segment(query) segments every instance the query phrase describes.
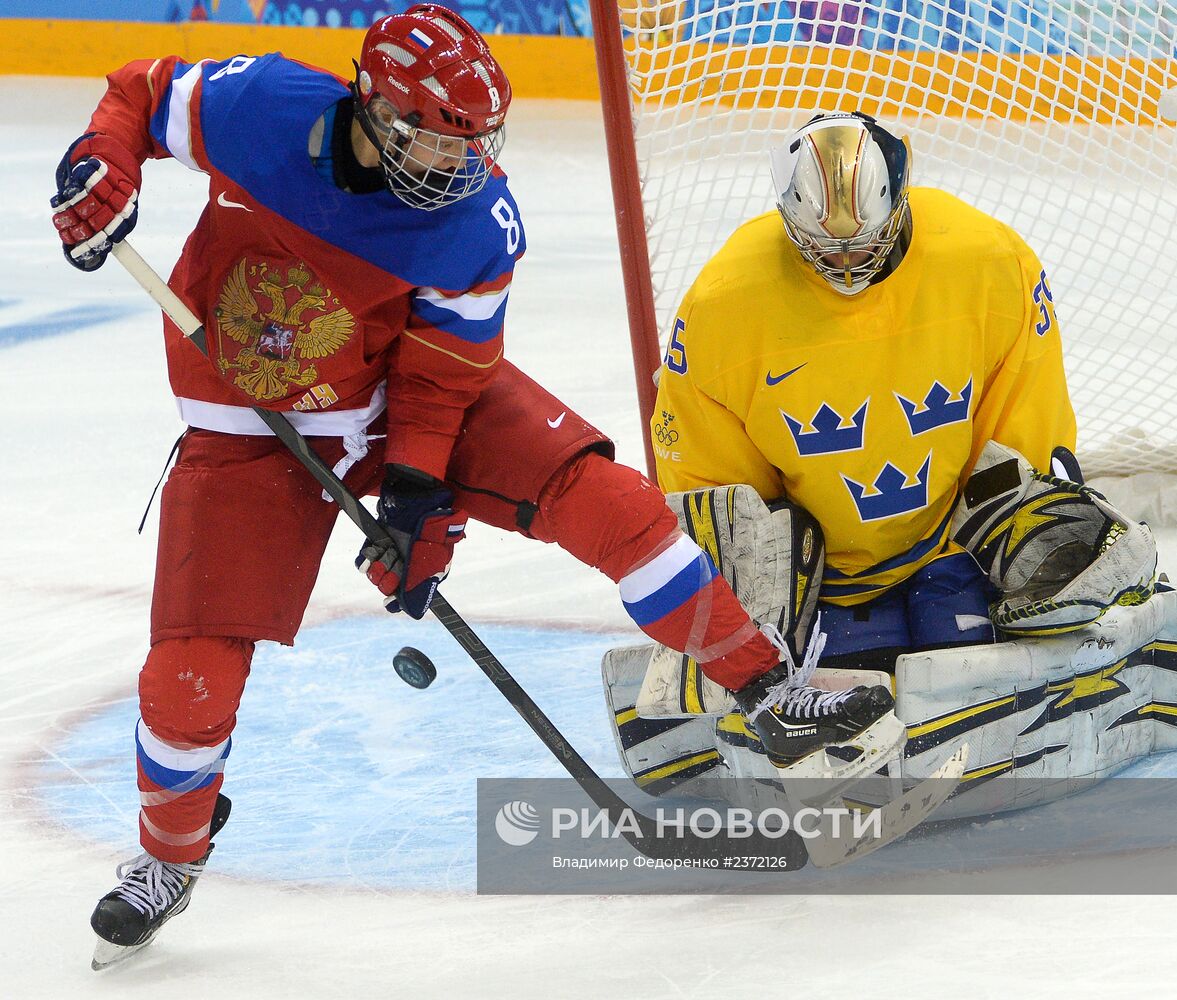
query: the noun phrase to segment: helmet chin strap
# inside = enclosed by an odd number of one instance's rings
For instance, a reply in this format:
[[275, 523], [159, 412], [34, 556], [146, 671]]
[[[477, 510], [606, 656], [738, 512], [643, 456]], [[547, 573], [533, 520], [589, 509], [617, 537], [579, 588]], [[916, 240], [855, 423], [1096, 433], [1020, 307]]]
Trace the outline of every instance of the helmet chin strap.
[[[383, 144], [370, 119], [360, 92], [358, 82], [354, 81], [349, 86], [353, 101], [353, 117], [358, 121], [365, 136], [379, 154], [382, 150]], [[358, 75], [360, 71], [358, 63], [353, 60]]]

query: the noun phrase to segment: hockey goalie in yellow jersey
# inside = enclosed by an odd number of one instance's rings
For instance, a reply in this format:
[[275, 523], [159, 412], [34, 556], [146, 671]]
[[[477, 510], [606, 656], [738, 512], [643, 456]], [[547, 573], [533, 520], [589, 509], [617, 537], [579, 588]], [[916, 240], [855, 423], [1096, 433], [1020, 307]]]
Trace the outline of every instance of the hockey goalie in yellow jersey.
[[[1147, 722], [1153, 700], [1172, 701], [1170, 670], [1153, 670], [1153, 643], [1177, 638], [1177, 593], [1153, 596], [1157, 546], [1148, 527], [1127, 517], [1083, 481], [1074, 453], [1077, 426], [1064, 373], [1062, 342], [1047, 272], [1015, 230], [941, 190], [910, 186], [910, 145], [865, 114], [819, 114], [768, 154], [777, 209], [742, 224], [702, 269], [678, 309], [660, 373], [652, 430], [660, 485], [685, 531], [707, 552], [758, 626], [782, 649], [791, 682], [830, 690], [892, 680], [898, 729], [894, 744], [905, 785], [944, 775], [955, 754], [960, 785], [947, 810], [969, 816], [1044, 801], [1176, 741]], [[762, 783], [817, 775], [841, 790], [879, 765], [852, 741], [775, 776], [749, 723], [766, 706], [743, 690], [727, 692], [694, 661], [663, 646], [611, 649], [602, 667], [622, 760], [636, 784], [655, 796], [676, 789], [754, 806]], [[988, 781], [1008, 772], [1019, 782]]]
[[825, 664], [890, 668], [899, 652], [995, 641], [993, 622], [1010, 633], [1057, 632], [1085, 625], [1115, 603], [1135, 603], [1149, 596], [1156, 552], [1147, 528], [1121, 517], [1101, 496], [1079, 485], [1073, 450], [1077, 428], [1065, 380], [1059, 328], [1046, 271], [1015, 230], [942, 191], [909, 186], [910, 146], [864, 114], [818, 115], [770, 154], [777, 210], [744, 223], [703, 269], [680, 305], [663, 365], [653, 426], [660, 486], [670, 494], [747, 483], [767, 502], [784, 499], [817, 519], [827, 549], [820, 598]]

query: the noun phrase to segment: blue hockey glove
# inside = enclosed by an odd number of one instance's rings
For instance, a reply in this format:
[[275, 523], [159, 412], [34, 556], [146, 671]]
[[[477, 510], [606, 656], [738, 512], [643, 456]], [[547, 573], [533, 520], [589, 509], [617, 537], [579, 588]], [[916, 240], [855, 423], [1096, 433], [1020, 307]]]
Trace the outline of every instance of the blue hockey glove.
[[60, 161], [56, 173], [57, 193], [49, 200], [53, 211], [53, 221], [63, 243], [66, 259], [74, 266], [85, 271], [95, 270], [105, 262], [113, 244], [126, 238], [137, 223], [138, 192], [141, 185], [141, 167], [132, 153], [111, 137], [95, 133], [87, 133], [74, 142]]
[[369, 542], [362, 547], [355, 564], [386, 597], [385, 606], [392, 613], [403, 610], [414, 619], [421, 619], [428, 609], [439, 584], [448, 574], [455, 546], [465, 535], [466, 517], [453, 511], [453, 492], [435, 480], [422, 478], [423, 474], [390, 466], [377, 505], [378, 519], [392, 537], [392, 545]]

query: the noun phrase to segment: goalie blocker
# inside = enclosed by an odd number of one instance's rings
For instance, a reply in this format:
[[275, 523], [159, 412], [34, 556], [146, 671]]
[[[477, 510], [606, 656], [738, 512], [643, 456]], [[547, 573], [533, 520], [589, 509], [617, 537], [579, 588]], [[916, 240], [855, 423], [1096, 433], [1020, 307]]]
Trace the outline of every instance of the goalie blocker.
[[[824, 558], [824, 541], [816, 521], [799, 507], [784, 502], [768, 506], [749, 485], [668, 494], [667, 503], [678, 519], [681, 528], [706, 552], [755, 623], [799, 665], [820, 633], [814, 626]], [[660, 644], [652, 646], [649, 665], [636, 706], [639, 715], [651, 717], [727, 713], [737, 709], [733, 693], [704, 675], [695, 659]]]

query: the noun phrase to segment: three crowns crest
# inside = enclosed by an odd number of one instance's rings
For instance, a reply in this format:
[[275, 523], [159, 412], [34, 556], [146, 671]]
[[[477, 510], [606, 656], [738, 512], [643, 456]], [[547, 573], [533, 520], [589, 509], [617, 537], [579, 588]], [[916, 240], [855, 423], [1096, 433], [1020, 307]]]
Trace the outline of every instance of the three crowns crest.
[[849, 492], [863, 522], [880, 520], [921, 509], [927, 505], [929, 473], [932, 455], [930, 451], [915, 476], [915, 482], [907, 486], [907, 475], [888, 461], [873, 482], [873, 493], [867, 495], [865, 486], [843, 475], [841, 477]]
[[968, 420], [973, 388], [973, 381], [971, 376], [956, 400], [952, 400], [950, 391], [936, 379], [924, 397], [922, 407], [917, 409], [916, 403], [896, 393], [895, 396], [903, 411], [913, 436], [920, 435], [936, 428]]
[[789, 428], [801, 457], [859, 450], [863, 447], [865, 425], [869, 401], [869, 397], [851, 417], [849, 426], [843, 427], [845, 419], [824, 401], [810, 422], [811, 431], [803, 431], [803, 423], [780, 410], [781, 415]]
[[[930, 450], [913, 478], [888, 460], [870, 485], [861, 483], [842, 474], [841, 478], [863, 522], [877, 521], [919, 510], [927, 506], [932, 454]], [[866, 422], [870, 400], [869, 396], [848, 419], [824, 400], [808, 424], [780, 410], [800, 456], [812, 456], [863, 450]], [[935, 379], [920, 403], [894, 392], [911, 434], [915, 437], [941, 427], [969, 421], [974, 385], [972, 376], [957, 394]]]

